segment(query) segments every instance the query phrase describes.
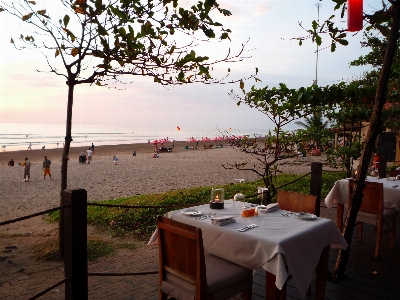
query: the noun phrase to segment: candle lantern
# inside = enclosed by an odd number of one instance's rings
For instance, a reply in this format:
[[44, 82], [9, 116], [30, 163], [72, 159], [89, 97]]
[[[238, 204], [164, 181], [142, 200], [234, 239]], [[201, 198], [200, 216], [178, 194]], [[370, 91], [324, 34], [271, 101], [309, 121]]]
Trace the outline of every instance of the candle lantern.
[[211, 192], [210, 208], [216, 209], [220, 209], [224, 208], [224, 189], [220, 188], [218, 189], [212, 189]]
[[348, 18], [347, 23], [348, 27], [348, 31], [352, 32], [361, 30], [363, 25], [363, 0], [348, 0], [347, 2]]

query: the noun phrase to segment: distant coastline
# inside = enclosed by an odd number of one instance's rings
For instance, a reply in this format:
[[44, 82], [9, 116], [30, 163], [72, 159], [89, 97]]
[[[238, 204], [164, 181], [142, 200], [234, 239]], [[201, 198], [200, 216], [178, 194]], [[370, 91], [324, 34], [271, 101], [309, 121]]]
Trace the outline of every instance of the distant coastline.
[[[42, 162], [44, 154], [50, 159], [56, 160], [61, 160], [63, 150], [63, 146], [57, 149], [57, 148], [41, 150], [37, 149], [29, 150], [4, 151], [0, 152], [0, 165], [7, 166], [8, 162], [11, 158], [17, 163], [23, 161], [25, 157], [28, 157], [31, 162]], [[144, 143], [133, 143], [129, 144], [107, 145], [95, 145], [95, 149], [93, 157], [99, 156], [128, 155], [132, 156], [134, 151], [139, 155], [141, 154], [145, 154], [151, 157], [156, 147], [154, 144]], [[164, 147], [170, 148], [170, 147], [174, 146], [173, 153], [166, 153], [161, 155], [173, 155], [174, 152], [193, 151], [199, 151], [197, 150], [181, 150], [187, 146], [195, 146], [196, 143], [184, 141], [175, 141], [174, 143], [172, 141], [164, 143]], [[90, 146], [89, 144], [76, 147], [72, 146], [69, 153], [70, 160], [77, 160], [80, 152], [86, 152]], [[198, 141], [199, 149], [203, 149], [205, 144], [212, 145], [222, 144], [227, 148], [227, 141], [216, 141], [204, 142]], [[161, 143], [157, 145], [161, 148]]]
[[[78, 126], [74, 125], [72, 135], [72, 140], [71, 147], [89, 147], [92, 143], [96, 146], [134, 144], [151, 142], [155, 140], [164, 139], [180, 141], [186, 141], [193, 137], [198, 140], [207, 137], [213, 140], [216, 136], [233, 135], [237, 136], [241, 135], [258, 136], [267, 134], [268, 130], [260, 129], [229, 129], [225, 131], [217, 128], [190, 128], [178, 127], [181, 129], [173, 128], [167, 128], [163, 129], [155, 128], [134, 128], [119, 126], [97, 125], [82, 125]], [[27, 150], [30, 144], [33, 150], [41, 150], [43, 146], [47, 149], [62, 149], [65, 138], [65, 124], [36, 124], [14, 123], [0, 123], [0, 141], [1, 151], [10, 152]]]

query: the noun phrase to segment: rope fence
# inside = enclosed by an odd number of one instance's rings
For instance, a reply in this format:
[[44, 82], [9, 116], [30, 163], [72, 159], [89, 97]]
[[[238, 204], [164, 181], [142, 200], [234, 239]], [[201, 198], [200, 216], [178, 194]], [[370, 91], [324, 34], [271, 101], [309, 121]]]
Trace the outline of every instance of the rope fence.
[[128, 276], [145, 275], [157, 274], [160, 272], [158, 271], [150, 271], [148, 272], [143, 272], [125, 273], [95, 273], [97, 272], [91, 273], [86, 274], [89, 276], [98, 276], [102, 277], [111, 276]]
[[299, 181], [299, 180], [312, 174], [312, 172], [310, 172], [290, 182], [276, 188], [276, 189], [280, 189], [293, 183]]
[[165, 208], [173, 208], [190, 207], [199, 204], [192, 204], [180, 205], [162, 206], [141, 205], [135, 206], [137, 205], [122, 205], [104, 204], [96, 203], [92, 202], [88, 202], [87, 205], [90, 206], [100, 206], [114, 208], [152, 208], [156, 209]]
[[0, 221], [0, 226], [9, 224], [24, 220], [38, 216], [45, 214], [62, 209], [66, 208], [69, 206], [67, 205], [63, 206], [62, 206], [54, 208], [39, 212], [29, 215], [24, 216], [19, 218], [9, 220], [1, 222]]
[[39, 293], [30, 298], [29, 299], [29, 300], [33, 300], [38, 298], [42, 296], [58, 286], [68, 281], [70, 279], [66, 278], [57, 283], [51, 286]]

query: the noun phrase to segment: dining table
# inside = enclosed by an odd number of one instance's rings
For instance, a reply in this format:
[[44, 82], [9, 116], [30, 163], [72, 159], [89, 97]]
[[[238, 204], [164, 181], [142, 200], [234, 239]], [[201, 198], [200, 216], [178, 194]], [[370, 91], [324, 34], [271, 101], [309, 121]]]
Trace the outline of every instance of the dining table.
[[[293, 280], [301, 297], [304, 298], [316, 270], [315, 299], [324, 299], [329, 252], [329, 248], [347, 249], [348, 245], [333, 220], [317, 217], [313, 214], [307, 219], [304, 214], [297, 214], [279, 209], [268, 213], [263, 210], [259, 214], [252, 217], [242, 217], [244, 204], [238, 201], [224, 200], [224, 209], [210, 209], [209, 204], [190, 207], [191, 211], [195, 210], [195, 214], [188, 214], [186, 209], [182, 209], [169, 212], [165, 216], [177, 221], [201, 228], [202, 232], [204, 248], [207, 253], [214, 255], [255, 271], [260, 268], [267, 271], [266, 283], [267, 287], [266, 298], [273, 299], [277, 296], [267, 288], [271, 287], [271, 277], [274, 281], [272, 285], [279, 292], [285, 285], [290, 276]], [[223, 226], [215, 225], [212, 219], [231, 216], [235, 221]], [[155, 232], [149, 242], [154, 242], [158, 236]], [[249, 230], [240, 230], [252, 224]]]
[[[385, 178], [381, 178], [377, 177], [367, 176], [365, 181], [372, 182], [377, 182], [383, 184], [383, 188], [384, 208], [393, 209], [400, 211], [400, 180], [397, 180], [393, 177]], [[336, 181], [330, 192], [328, 194], [325, 199], [325, 203], [327, 208], [332, 208], [336, 204], [347, 204], [349, 197], [349, 178]]]

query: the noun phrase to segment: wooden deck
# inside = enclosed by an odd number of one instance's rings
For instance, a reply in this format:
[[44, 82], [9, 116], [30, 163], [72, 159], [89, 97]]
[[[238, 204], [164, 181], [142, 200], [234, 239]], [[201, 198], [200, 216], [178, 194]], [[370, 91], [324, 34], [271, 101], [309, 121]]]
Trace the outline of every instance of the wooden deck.
[[[397, 223], [395, 248], [390, 250], [390, 234], [384, 235], [382, 239], [380, 254], [378, 259], [374, 259], [375, 240], [374, 227], [368, 224], [364, 224], [363, 239], [362, 243], [359, 243], [358, 236], [358, 228], [355, 229], [350, 252], [350, 257], [347, 266], [347, 277], [338, 284], [327, 282], [325, 299], [336, 300], [358, 299], [367, 300], [385, 299], [396, 300], [400, 300], [400, 216]], [[258, 270], [254, 276], [253, 291], [253, 299], [258, 300], [265, 299], [265, 270]], [[293, 280], [288, 281], [287, 299], [301, 299], [294, 284]], [[329, 265], [332, 268], [335, 264], [338, 250], [331, 250]], [[312, 295], [303, 299], [314, 299], [314, 286], [312, 283]]]

